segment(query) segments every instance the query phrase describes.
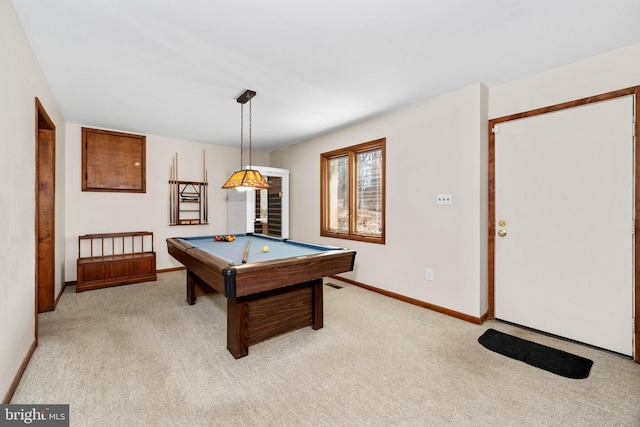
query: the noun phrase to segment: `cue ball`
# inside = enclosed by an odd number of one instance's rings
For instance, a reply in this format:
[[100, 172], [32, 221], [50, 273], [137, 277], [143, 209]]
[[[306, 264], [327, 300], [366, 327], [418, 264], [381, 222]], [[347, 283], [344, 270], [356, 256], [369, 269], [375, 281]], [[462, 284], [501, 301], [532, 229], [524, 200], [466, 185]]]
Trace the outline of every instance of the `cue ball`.
[[269, 251], [269, 247], [267, 246], [263, 246], [262, 250], [263, 250], [264, 253], [267, 253]]

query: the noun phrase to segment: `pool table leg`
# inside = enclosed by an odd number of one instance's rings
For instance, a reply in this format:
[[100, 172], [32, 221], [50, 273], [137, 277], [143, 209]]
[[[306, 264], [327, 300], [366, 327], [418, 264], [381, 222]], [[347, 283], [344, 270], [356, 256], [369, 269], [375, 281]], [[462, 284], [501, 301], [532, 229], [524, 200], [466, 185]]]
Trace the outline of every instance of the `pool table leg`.
[[249, 302], [245, 300], [243, 301], [236, 298], [227, 298], [227, 350], [237, 359], [248, 355], [249, 339]]
[[312, 285], [313, 305], [313, 319], [312, 328], [315, 330], [319, 329], [323, 327], [323, 280], [321, 279], [314, 280]]
[[189, 305], [194, 305], [196, 301], [195, 286], [196, 280], [198, 279], [194, 275], [190, 270], [187, 270], [187, 276], [186, 281], [187, 279], [186, 287], [187, 295], [187, 299], [186, 299]]

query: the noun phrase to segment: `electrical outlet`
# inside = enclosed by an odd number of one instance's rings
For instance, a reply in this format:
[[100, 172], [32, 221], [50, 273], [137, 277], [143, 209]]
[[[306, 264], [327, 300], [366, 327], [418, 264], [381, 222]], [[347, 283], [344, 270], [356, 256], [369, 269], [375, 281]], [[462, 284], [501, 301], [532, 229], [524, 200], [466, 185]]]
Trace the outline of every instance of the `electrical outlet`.
[[437, 194], [436, 203], [436, 204], [441, 205], [448, 205], [452, 204], [452, 195], [450, 194]]
[[433, 269], [431, 268], [425, 268], [425, 279], [429, 281], [432, 281], [433, 279]]

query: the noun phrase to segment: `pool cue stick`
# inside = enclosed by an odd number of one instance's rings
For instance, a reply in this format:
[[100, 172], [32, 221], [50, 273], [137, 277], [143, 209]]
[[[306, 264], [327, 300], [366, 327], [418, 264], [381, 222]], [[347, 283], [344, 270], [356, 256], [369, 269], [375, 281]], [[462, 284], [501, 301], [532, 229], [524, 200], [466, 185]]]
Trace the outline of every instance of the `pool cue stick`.
[[177, 202], [176, 195], [176, 175], [177, 169], [176, 160], [175, 155], [172, 160], [173, 164], [172, 188], [172, 210], [173, 224], [176, 224], [177, 220], [176, 209]]
[[205, 219], [206, 215], [206, 201], [204, 191], [204, 184], [202, 181], [199, 185], [200, 193], [199, 198], [200, 196], [200, 219], [201, 223], [206, 223]]
[[200, 188], [200, 192], [201, 210], [201, 216], [202, 214], [201, 222], [206, 224], [206, 204], [205, 189], [204, 185], [206, 181], [206, 150], [203, 150], [203, 171], [202, 169], [203, 177], [202, 184]]
[[206, 169], [205, 168], [205, 172], [204, 193], [204, 198], [205, 202], [204, 209], [204, 222], [208, 224], [208, 174]]
[[178, 200], [177, 202], [177, 160], [174, 155], [174, 159], [173, 179], [172, 188], [173, 206], [172, 204], [173, 210], [173, 223], [176, 224], [177, 222], [177, 212], [176, 212]]
[[170, 193], [170, 224], [175, 224], [174, 209], [174, 158], [172, 158], [170, 173], [169, 187]]
[[205, 187], [206, 185], [205, 191], [207, 203], [206, 206], [206, 214], [207, 224], [208, 222], [208, 183], [208, 170], [206, 170], [206, 174]]
[[249, 250], [251, 245], [251, 241], [249, 241], [245, 250], [245, 252], [242, 261], [243, 264], [247, 262]]
[[179, 199], [180, 185], [178, 179], [178, 154], [176, 151], [175, 156], [175, 187], [176, 185], [175, 192], [175, 197], [176, 199], [174, 217], [175, 215], [175, 223], [178, 224], [180, 223], [179, 206], [180, 204]]

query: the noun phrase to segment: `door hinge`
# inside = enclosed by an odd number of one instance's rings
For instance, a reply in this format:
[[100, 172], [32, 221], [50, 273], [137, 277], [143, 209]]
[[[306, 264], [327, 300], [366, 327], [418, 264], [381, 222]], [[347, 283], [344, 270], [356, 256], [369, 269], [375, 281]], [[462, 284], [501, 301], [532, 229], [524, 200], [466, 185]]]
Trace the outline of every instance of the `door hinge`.
[[632, 318], [632, 332], [634, 332], [635, 334], [636, 329], [636, 325], [635, 318]]
[[499, 134], [500, 132], [500, 127], [499, 125], [495, 125], [492, 129], [492, 132], [495, 134]]

